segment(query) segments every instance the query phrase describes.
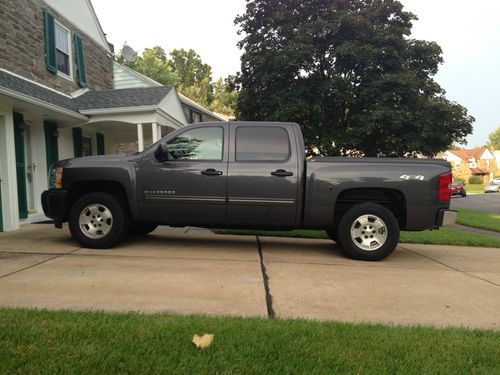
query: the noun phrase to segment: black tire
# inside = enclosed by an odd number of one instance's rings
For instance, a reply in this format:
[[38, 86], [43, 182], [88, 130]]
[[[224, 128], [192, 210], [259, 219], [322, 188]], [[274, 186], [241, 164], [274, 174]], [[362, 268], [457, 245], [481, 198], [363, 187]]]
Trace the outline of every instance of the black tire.
[[138, 236], [143, 236], [148, 234], [154, 231], [158, 226], [159, 225], [154, 223], [140, 222], [134, 222], [130, 225], [129, 230], [129, 234], [135, 235]]
[[[351, 258], [360, 260], [371, 261], [377, 261], [385, 258], [391, 254], [395, 249], [398, 243], [400, 234], [400, 230], [398, 222], [390, 210], [383, 206], [373, 203], [364, 203], [353, 206], [345, 213], [340, 222], [338, 232], [338, 238], [344, 254]], [[351, 234], [351, 227], [355, 231], [354, 238]], [[371, 221], [375, 218], [380, 220]], [[362, 224], [362, 222], [366, 223], [366, 226]], [[373, 248], [368, 250], [368, 246]]]
[[462, 195], [463, 198], [467, 196], [466, 192], [463, 192]]
[[330, 239], [336, 243], [338, 243], [338, 227], [336, 226], [332, 226], [334, 227], [328, 228], [327, 227], [326, 232]]
[[[73, 205], [70, 212], [69, 221], [69, 229], [74, 239], [83, 247], [100, 249], [111, 248], [121, 240], [128, 229], [129, 223], [129, 217], [128, 212], [121, 201], [108, 193], [94, 192], [85, 195], [79, 198]], [[88, 220], [93, 222], [80, 225], [80, 215], [85, 216], [82, 220]], [[107, 209], [111, 215], [111, 218], [104, 216], [108, 212], [102, 208]], [[89, 233], [92, 231], [96, 233]], [[88, 236], [95, 236], [92, 238]]]

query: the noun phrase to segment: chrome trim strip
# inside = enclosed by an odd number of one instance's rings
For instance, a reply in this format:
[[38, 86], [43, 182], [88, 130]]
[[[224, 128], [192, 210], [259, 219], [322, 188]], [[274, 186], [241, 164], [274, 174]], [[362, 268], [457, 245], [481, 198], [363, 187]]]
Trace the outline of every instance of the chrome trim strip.
[[223, 197], [214, 197], [206, 196], [208, 197], [198, 196], [177, 196], [161, 195], [157, 195], [145, 194], [145, 200], [157, 200], [178, 201], [182, 201], [205, 202], [225, 202], [227, 198]]
[[251, 198], [237, 197], [233, 197], [235, 198], [230, 198], [228, 199], [229, 203], [255, 203], [272, 204], [291, 205], [295, 204], [295, 200], [293, 199], [285, 199], [263, 198]]

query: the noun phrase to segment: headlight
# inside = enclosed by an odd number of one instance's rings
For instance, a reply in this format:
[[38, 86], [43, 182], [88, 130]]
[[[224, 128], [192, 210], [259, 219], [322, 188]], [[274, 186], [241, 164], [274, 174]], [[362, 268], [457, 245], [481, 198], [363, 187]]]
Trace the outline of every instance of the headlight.
[[63, 168], [61, 167], [57, 168], [51, 167], [49, 173], [49, 189], [61, 189], [62, 187], [62, 176]]

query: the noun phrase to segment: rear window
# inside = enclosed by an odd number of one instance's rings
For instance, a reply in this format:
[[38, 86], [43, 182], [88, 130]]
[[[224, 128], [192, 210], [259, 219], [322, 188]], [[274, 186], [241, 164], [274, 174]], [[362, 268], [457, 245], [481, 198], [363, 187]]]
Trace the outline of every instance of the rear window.
[[284, 161], [288, 159], [290, 155], [290, 144], [287, 131], [281, 127], [272, 127], [247, 126], [243, 127], [238, 127], [236, 131], [236, 161]]

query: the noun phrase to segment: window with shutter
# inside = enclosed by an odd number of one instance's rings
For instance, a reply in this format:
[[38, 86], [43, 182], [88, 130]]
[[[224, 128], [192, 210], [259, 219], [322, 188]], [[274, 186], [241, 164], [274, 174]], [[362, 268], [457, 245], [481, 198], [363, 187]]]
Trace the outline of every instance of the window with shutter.
[[100, 133], [96, 133], [97, 155], [104, 155], [105, 153], [104, 135]]
[[82, 157], [83, 155], [82, 134], [82, 129], [77, 127], [76, 127], [72, 129], [73, 135], [74, 153], [74, 157]]

